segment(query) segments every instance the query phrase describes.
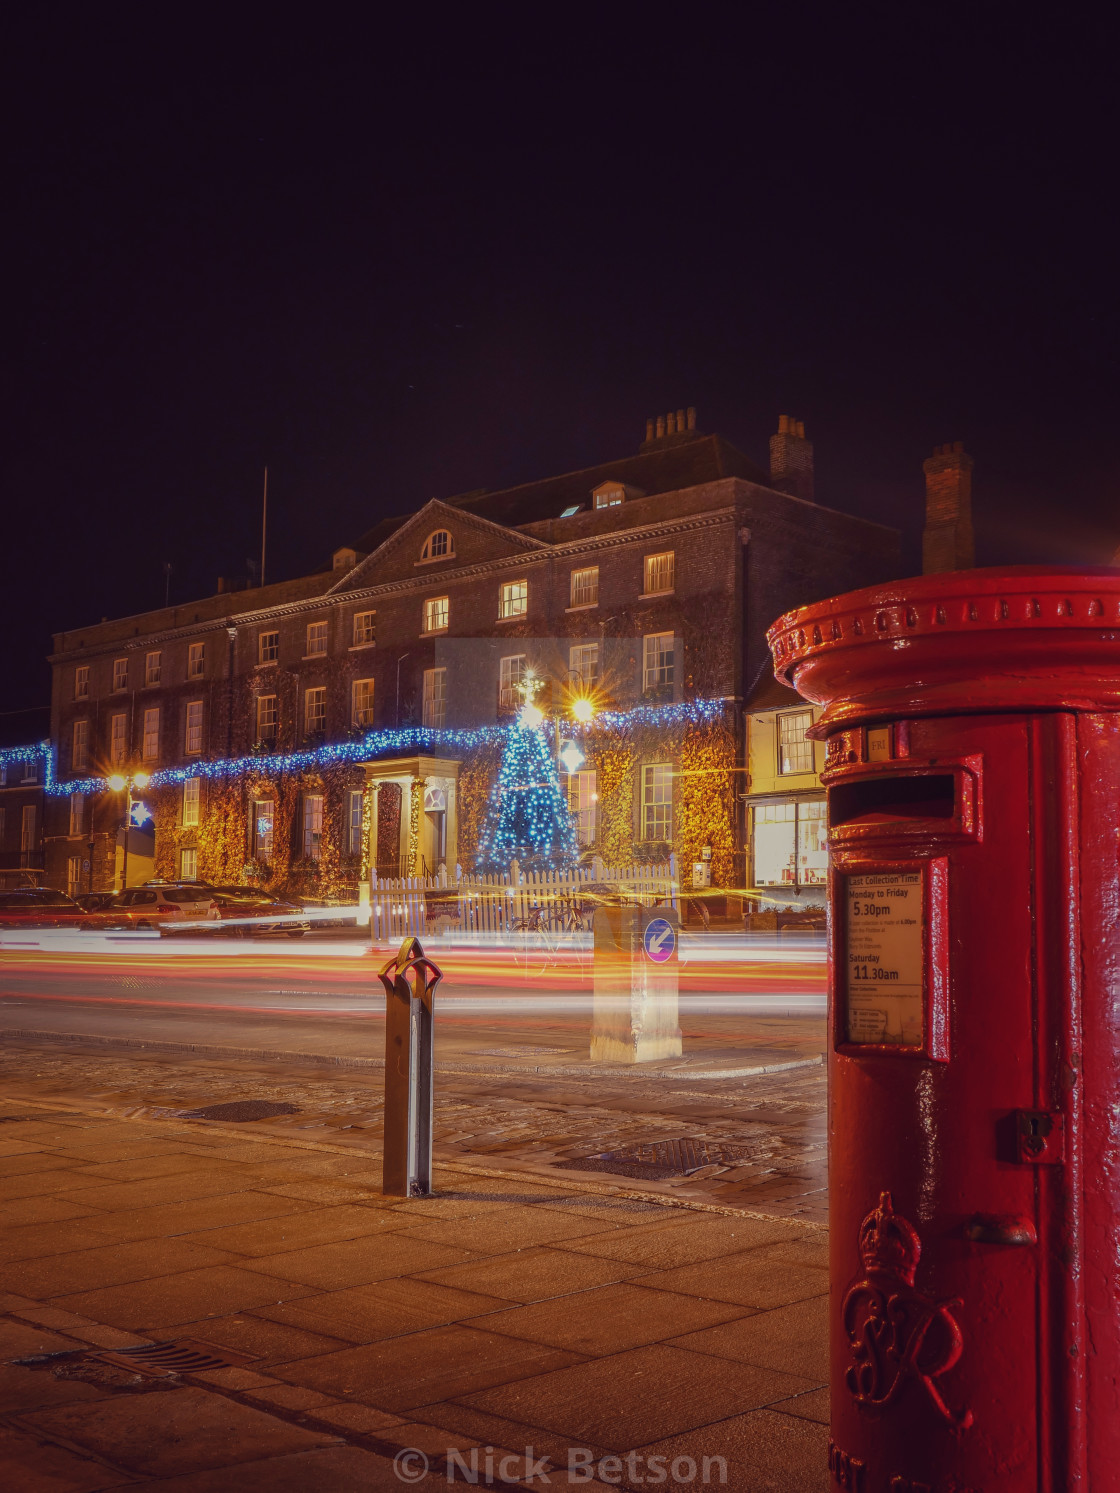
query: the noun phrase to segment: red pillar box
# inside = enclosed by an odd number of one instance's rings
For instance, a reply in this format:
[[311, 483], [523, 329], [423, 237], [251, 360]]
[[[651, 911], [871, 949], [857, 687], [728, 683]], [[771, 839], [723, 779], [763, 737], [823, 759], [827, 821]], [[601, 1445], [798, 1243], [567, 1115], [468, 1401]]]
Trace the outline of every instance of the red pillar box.
[[783, 616], [769, 633], [777, 676], [826, 709], [815, 733], [826, 739], [831, 848], [830, 1088], [832, 1475], [836, 1487], [867, 1493], [1059, 1493], [1120, 1488], [1120, 572], [1018, 568], [933, 575], [845, 595]]

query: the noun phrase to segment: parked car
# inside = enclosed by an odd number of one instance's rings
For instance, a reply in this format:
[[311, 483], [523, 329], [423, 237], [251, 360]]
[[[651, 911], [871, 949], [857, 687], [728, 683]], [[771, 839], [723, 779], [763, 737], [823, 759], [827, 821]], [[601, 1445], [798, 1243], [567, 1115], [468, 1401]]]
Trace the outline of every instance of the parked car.
[[84, 927], [89, 925], [89, 918], [83, 908], [69, 896], [49, 888], [34, 887], [0, 889], [0, 929]]
[[247, 937], [263, 934], [285, 934], [291, 937], [301, 937], [310, 929], [310, 923], [303, 915], [304, 909], [299, 905], [271, 895], [256, 888], [241, 886], [208, 886], [207, 890], [212, 893], [222, 920], [230, 924], [228, 931], [234, 936]]
[[112, 909], [119, 894], [115, 891], [103, 891], [84, 894], [75, 899], [80, 907], [88, 913], [99, 914]]
[[101, 926], [142, 928], [168, 930], [184, 924], [209, 924], [220, 922], [219, 910], [210, 889], [196, 884], [150, 883], [118, 892], [99, 918]]

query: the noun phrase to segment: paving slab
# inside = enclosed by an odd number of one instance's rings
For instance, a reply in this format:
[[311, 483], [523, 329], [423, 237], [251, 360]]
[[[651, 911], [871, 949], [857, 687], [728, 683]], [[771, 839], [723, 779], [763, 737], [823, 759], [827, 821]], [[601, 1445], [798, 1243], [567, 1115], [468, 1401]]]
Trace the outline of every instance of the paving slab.
[[161, 1339], [177, 1336], [191, 1337], [254, 1356], [257, 1361], [253, 1366], [265, 1370], [269, 1364], [328, 1353], [348, 1346], [353, 1339], [330, 1335], [322, 1317], [315, 1318], [313, 1328], [304, 1329], [261, 1315], [268, 1308], [259, 1308], [253, 1311], [152, 1328], [151, 1337]]
[[373, 1284], [310, 1296], [286, 1308], [273, 1309], [283, 1312], [285, 1321], [322, 1330], [360, 1342], [371, 1342], [485, 1314], [504, 1314], [510, 1301], [410, 1277], [397, 1277]]
[[161, 1477], [220, 1468], [331, 1444], [331, 1436], [301, 1428], [226, 1397], [200, 1388], [186, 1387], [158, 1393], [123, 1395], [95, 1402], [78, 1402], [22, 1413], [16, 1423], [25, 1431], [59, 1438], [109, 1460], [135, 1474]]
[[116, 1212], [87, 1213], [82, 1216], [81, 1225], [107, 1238], [147, 1238], [199, 1234], [199, 1241], [239, 1253], [244, 1253], [230, 1243], [212, 1240], [206, 1232], [292, 1216], [312, 1210], [301, 1200], [264, 1192], [247, 1191], [213, 1197]]
[[400, 1227], [400, 1222], [385, 1210], [351, 1204], [339, 1206], [295, 1209], [227, 1227], [209, 1228], [199, 1238], [208, 1244], [248, 1256], [279, 1254], [374, 1234], [386, 1230]]
[[424, 1223], [407, 1221], [402, 1233], [413, 1239], [449, 1244], [490, 1254], [500, 1253], [512, 1248], [586, 1238], [595, 1234], [615, 1232], [620, 1225], [609, 1219], [589, 1219], [580, 1215], [572, 1216], [542, 1208], [533, 1210], [526, 1216], [524, 1208], [505, 1207], [474, 1217], [468, 1215]]
[[112, 1325], [137, 1330], [195, 1320], [207, 1316], [219, 1316], [307, 1294], [308, 1289], [240, 1268], [219, 1266], [76, 1294], [53, 1297], [54, 1304]]
[[827, 1294], [828, 1277], [826, 1272], [814, 1266], [801, 1266], [773, 1256], [768, 1248], [764, 1247], [742, 1254], [726, 1255], [694, 1265], [682, 1266], [636, 1277], [634, 1283], [649, 1288], [688, 1294], [764, 1310]]
[[674, 1339], [677, 1346], [765, 1368], [783, 1368], [821, 1383], [828, 1380], [828, 1300], [826, 1294]]
[[0, 1425], [0, 1462], [5, 1486], [20, 1493], [92, 1493], [104, 1489], [135, 1486], [136, 1479], [126, 1471], [83, 1456], [79, 1452], [45, 1441], [33, 1431], [10, 1425]]
[[750, 1409], [764, 1406], [819, 1384], [787, 1373], [722, 1360], [661, 1343], [541, 1374], [534, 1378], [522, 1377], [495, 1388], [446, 1396], [530, 1427], [541, 1427], [571, 1439], [571, 1444], [583, 1445], [585, 1439], [614, 1451], [626, 1451], [665, 1436], [695, 1429]]
[[151, 1482], [145, 1481], [132, 1485], [135, 1493], [234, 1493], [299, 1493], [400, 1493], [404, 1485], [394, 1472], [391, 1460], [357, 1447], [341, 1446], [292, 1455], [269, 1458], [241, 1464], [236, 1470], [236, 1482], [232, 1482], [226, 1468]]
[[[648, 1458], [663, 1457], [672, 1477], [682, 1473], [681, 1482], [704, 1482], [705, 1459], [722, 1458], [727, 1471], [726, 1487], [734, 1493], [828, 1493], [833, 1486], [827, 1468], [827, 1427], [763, 1409], [738, 1415], [681, 1436], [667, 1438], [643, 1447], [639, 1471], [649, 1476]], [[708, 1483], [720, 1485], [719, 1465], [708, 1462]], [[638, 1486], [637, 1482], [624, 1478], [628, 1486]]]
[[472, 1257], [469, 1249], [408, 1237], [401, 1233], [388, 1232], [296, 1251], [243, 1258], [242, 1266], [244, 1270], [322, 1290], [343, 1288], [369, 1283], [410, 1272], [461, 1263]]
[[239, 1258], [229, 1252], [184, 1240], [163, 1238], [112, 1244], [99, 1240], [96, 1247], [58, 1253], [52, 1257], [14, 1260], [5, 1267], [5, 1283], [15, 1290], [40, 1299], [49, 1298], [64, 1282], [67, 1294], [145, 1280], [229, 1263]]
[[648, 1223], [563, 1241], [564, 1248], [662, 1268], [692, 1264], [699, 1260], [737, 1253], [750, 1246], [789, 1239], [795, 1227], [781, 1222], [766, 1222], [751, 1218], [706, 1216], [700, 1219], [686, 1215], [652, 1220]]
[[558, 1297], [646, 1273], [645, 1265], [545, 1247], [536, 1247], [469, 1262], [459, 1265], [421, 1272], [419, 1278], [437, 1283], [523, 1303]]
[[273, 1373], [279, 1378], [343, 1396], [352, 1395], [385, 1410], [405, 1411], [421, 1404], [456, 1397], [567, 1366], [578, 1361], [575, 1354], [481, 1330], [452, 1325], [390, 1339], [307, 1360], [273, 1366]]

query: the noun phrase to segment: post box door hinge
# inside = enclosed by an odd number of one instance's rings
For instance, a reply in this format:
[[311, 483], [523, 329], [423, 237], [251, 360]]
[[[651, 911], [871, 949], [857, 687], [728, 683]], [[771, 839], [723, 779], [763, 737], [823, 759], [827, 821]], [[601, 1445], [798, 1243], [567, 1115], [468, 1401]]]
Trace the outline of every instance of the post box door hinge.
[[1054, 1165], [1064, 1162], [1064, 1117], [1060, 1112], [1037, 1110], [1019, 1110], [1015, 1112], [1016, 1124], [1017, 1153], [1019, 1162], [1036, 1165]]

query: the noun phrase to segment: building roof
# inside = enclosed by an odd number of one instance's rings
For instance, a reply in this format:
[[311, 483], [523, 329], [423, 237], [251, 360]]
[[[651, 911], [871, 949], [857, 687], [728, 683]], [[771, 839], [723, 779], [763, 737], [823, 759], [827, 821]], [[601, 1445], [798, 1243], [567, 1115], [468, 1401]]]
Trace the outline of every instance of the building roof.
[[[734, 476], [768, 487], [770, 477], [721, 436], [695, 433], [687, 437], [678, 436], [639, 454], [591, 467], [493, 492], [471, 492], [444, 499], [448, 505], [469, 511], [509, 528], [558, 517], [568, 506], [590, 506], [592, 489], [607, 481], [616, 481], [649, 495], [688, 488]], [[354, 543], [354, 549], [369, 554], [407, 520], [408, 514], [381, 521]]]
[[768, 664], [747, 697], [745, 709], [750, 713], [809, 705], [795, 690], [775, 679]]

